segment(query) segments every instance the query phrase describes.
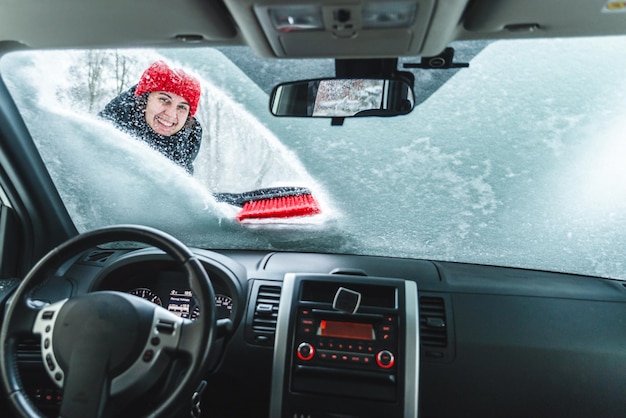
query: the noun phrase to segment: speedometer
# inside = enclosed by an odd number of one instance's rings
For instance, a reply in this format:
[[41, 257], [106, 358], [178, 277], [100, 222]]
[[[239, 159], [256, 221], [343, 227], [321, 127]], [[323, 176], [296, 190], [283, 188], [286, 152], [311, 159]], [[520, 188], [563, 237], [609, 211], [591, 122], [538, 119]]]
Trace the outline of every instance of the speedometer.
[[127, 292], [129, 293], [136, 296], [140, 297], [156, 304], [160, 306], [162, 306], [162, 302], [158, 295], [157, 295], [151, 290], [147, 288], [137, 288]]
[[230, 318], [232, 312], [233, 304], [232, 298], [228, 296], [222, 295], [217, 293], [215, 297], [216, 309], [216, 315], [217, 319]]
[[[232, 298], [231, 297], [219, 294], [216, 294], [215, 298], [216, 310], [216, 319], [222, 319], [229, 318], [232, 312], [233, 304]], [[195, 320], [200, 314], [200, 310], [199, 306], [195, 306], [191, 313], [190, 319]]]

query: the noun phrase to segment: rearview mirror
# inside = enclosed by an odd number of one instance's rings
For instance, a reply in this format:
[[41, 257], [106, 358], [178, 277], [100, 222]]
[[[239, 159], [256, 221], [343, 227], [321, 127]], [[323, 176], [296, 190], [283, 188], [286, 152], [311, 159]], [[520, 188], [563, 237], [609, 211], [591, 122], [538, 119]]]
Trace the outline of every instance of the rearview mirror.
[[406, 114], [412, 111], [414, 104], [414, 95], [412, 87], [407, 81], [400, 79], [346, 79], [328, 78], [282, 83], [274, 88], [270, 97], [270, 109], [272, 114], [276, 116], [340, 118], [359, 116], [393, 116]]

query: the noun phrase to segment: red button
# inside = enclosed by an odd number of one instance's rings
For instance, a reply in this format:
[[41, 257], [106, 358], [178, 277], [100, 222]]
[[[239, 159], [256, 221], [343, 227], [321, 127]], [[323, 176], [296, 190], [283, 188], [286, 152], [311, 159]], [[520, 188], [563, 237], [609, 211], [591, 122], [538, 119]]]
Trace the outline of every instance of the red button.
[[381, 350], [376, 356], [376, 361], [379, 367], [387, 369], [392, 367], [395, 363], [395, 359], [393, 355], [390, 351], [386, 350]]
[[311, 344], [304, 342], [298, 346], [297, 351], [296, 353], [299, 359], [305, 361], [311, 360], [314, 356], [315, 351], [314, 347]]

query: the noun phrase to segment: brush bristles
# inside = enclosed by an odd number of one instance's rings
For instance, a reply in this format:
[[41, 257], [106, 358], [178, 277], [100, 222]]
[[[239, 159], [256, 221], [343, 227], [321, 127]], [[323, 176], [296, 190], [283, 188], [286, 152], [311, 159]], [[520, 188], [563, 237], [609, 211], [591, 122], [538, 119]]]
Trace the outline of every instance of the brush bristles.
[[246, 202], [237, 217], [239, 221], [246, 219], [277, 218], [284, 218], [305, 216], [309, 216], [319, 214], [321, 210], [318, 203], [312, 195], [308, 194], [297, 195], [273, 198]]

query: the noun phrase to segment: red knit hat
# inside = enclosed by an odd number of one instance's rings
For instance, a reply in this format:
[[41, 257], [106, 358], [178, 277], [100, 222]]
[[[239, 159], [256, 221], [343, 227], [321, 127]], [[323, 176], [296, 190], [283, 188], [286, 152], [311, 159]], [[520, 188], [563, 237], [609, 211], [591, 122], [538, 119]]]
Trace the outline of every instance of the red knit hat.
[[135, 91], [135, 95], [139, 96], [145, 93], [157, 91], [161, 91], [173, 93], [182, 97], [189, 103], [190, 107], [189, 117], [195, 116], [199, 101], [201, 92], [200, 82], [197, 79], [187, 74], [181, 69], [172, 70], [164, 61], [156, 61], [144, 71], [138, 84]]

